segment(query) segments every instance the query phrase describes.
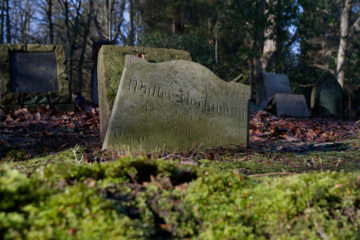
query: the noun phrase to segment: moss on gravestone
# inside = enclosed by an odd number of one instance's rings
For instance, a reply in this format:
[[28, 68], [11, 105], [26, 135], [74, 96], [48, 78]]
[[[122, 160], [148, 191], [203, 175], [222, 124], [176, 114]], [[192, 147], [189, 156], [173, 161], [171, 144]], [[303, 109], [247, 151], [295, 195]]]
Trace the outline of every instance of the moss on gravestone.
[[170, 49], [136, 47], [124, 47], [109, 45], [103, 45], [99, 52], [98, 59], [98, 89], [100, 113], [100, 135], [102, 140], [104, 138], [111, 112], [123, 70], [125, 62], [126, 55], [131, 55], [144, 54], [146, 58], [149, 62], [161, 62], [173, 60], [191, 60], [190, 54], [186, 51]]

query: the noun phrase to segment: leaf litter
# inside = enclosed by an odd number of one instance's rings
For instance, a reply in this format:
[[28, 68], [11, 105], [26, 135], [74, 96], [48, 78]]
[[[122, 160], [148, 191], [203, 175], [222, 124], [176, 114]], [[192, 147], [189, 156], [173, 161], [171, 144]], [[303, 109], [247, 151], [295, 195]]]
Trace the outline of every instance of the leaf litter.
[[[92, 162], [101, 159], [112, 159], [121, 155], [101, 151], [101, 144], [99, 136], [99, 108], [95, 107], [90, 108], [86, 111], [74, 111], [62, 113], [40, 106], [35, 109], [24, 108], [10, 111], [1, 111], [0, 116], [0, 159], [4, 158], [9, 151], [20, 150], [25, 152], [23, 160], [30, 159], [36, 156], [54, 153], [80, 145], [85, 147], [85, 162]], [[280, 151], [289, 152], [297, 152], [337, 150], [344, 150], [343, 142], [348, 138], [358, 137], [360, 124], [354, 122], [320, 118], [295, 118], [277, 117], [264, 111], [250, 114], [249, 134], [250, 150], [242, 147], [228, 148], [221, 147], [201, 152], [194, 149], [186, 153], [163, 153], [155, 155], [148, 155], [148, 157], [157, 157], [167, 159], [180, 159], [191, 163], [195, 159], [220, 160], [225, 154], [241, 158], [247, 157], [243, 153]]]

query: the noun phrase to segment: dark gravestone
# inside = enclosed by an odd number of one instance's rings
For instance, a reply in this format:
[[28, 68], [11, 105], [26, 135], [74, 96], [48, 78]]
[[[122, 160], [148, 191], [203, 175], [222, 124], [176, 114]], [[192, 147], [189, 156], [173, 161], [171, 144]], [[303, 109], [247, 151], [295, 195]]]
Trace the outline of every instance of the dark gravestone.
[[278, 93], [274, 95], [272, 99], [270, 100], [266, 110], [278, 116], [284, 115], [294, 117], [309, 117], [309, 112], [307, 104], [304, 95]]
[[311, 111], [312, 115], [324, 117], [332, 116], [341, 118], [343, 115], [343, 93], [340, 85], [339, 85], [335, 76], [328, 72], [324, 72], [321, 76], [317, 81], [315, 86], [312, 91], [311, 98]]
[[19, 44], [13, 45], [9, 44], [0, 44], [0, 107], [15, 109], [23, 106], [34, 107], [38, 105], [49, 104], [56, 109], [67, 110], [73, 109], [69, 87], [69, 82], [66, 65], [65, 47], [58, 45]]
[[12, 92], [51, 92], [58, 91], [57, 68], [55, 54], [54, 52], [10, 52], [10, 69]]
[[116, 41], [102, 40], [104, 41], [98, 41], [93, 44], [92, 51], [92, 57], [94, 64], [92, 71], [92, 102], [95, 104], [99, 104], [98, 88], [97, 73], [97, 64], [98, 54], [100, 50], [100, 48], [104, 45], [116, 45]]
[[287, 75], [281, 74], [268, 73], [264, 72], [262, 75], [262, 81], [260, 84], [259, 95], [260, 93], [260, 102], [259, 104], [261, 108], [265, 108], [267, 105], [269, 100], [277, 93], [283, 93], [290, 94], [292, 93], [289, 81]]

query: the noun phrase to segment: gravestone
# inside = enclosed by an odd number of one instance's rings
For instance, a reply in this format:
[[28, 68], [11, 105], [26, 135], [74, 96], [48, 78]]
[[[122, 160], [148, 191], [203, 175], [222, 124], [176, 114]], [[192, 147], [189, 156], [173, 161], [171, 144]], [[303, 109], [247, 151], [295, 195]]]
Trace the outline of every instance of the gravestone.
[[184, 152], [194, 148], [200, 150], [222, 146], [230, 146], [239, 145], [248, 146], [248, 101], [250, 97], [250, 87], [239, 83], [228, 83], [222, 80], [204, 66], [190, 61], [178, 60], [160, 63], [150, 63], [144, 59], [129, 55], [126, 59], [124, 70], [121, 79], [103, 146], [103, 149], [125, 152], [144, 153], [165, 151], [170, 152]]
[[328, 72], [324, 72], [321, 76], [317, 81], [312, 91], [311, 96], [311, 111], [312, 115], [324, 117], [332, 116], [335, 117], [342, 118], [343, 114], [343, 93], [340, 85], [339, 85], [335, 76]]
[[50, 104], [56, 108], [62, 110], [67, 108], [68, 110], [72, 108], [71, 99], [69, 92], [69, 83], [67, 77], [65, 51], [63, 47], [58, 45], [35, 45], [31, 44], [27, 45], [8, 45], [0, 45], [0, 105], [6, 108], [16, 108], [22, 106], [29, 106], [43, 104]]
[[98, 54], [100, 50], [103, 45], [115, 45], [116, 43], [115, 41], [105, 40], [101, 41], [98, 41], [93, 43], [92, 50], [92, 59], [95, 64], [94, 65], [92, 69], [92, 85], [91, 98], [93, 103], [95, 104], [99, 104], [98, 88], [97, 73], [97, 64]]
[[118, 88], [125, 62], [126, 55], [131, 55], [144, 54], [147, 60], [151, 62], [160, 62], [174, 60], [191, 60], [191, 57], [189, 53], [181, 50], [134, 47], [123, 47], [111, 45], [105, 45], [101, 47], [98, 56], [98, 63], [97, 72], [98, 84], [99, 104], [100, 126], [100, 136], [102, 141], [104, 139], [110, 116]]
[[261, 108], [265, 108], [267, 105], [269, 100], [277, 93], [281, 93], [290, 94], [292, 93], [289, 80], [287, 76], [288, 75], [280, 74], [268, 73], [264, 72], [262, 75], [262, 81], [259, 88], [260, 88], [258, 93], [260, 96], [259, 104]]
[[304, 95], [292, 94], [276, 93], [272, 98], [269, 102], [269, 103], [266, 110], [278, 116], [284, 115], [294, 117], [309, 117], [309, 112], [305, 97]]

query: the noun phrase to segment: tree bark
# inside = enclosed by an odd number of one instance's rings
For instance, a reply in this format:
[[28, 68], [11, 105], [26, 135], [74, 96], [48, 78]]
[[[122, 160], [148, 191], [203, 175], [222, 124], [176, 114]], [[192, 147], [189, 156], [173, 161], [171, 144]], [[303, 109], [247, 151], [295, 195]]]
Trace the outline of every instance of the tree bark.
[[218, 48], [219, 36], [218, 32], [219, 33], [220, 17], [220, 11], [218, 11], [217, 16], [217, 20], [215, 26], [215, 49], [214, 47], [215, 54], [215, 58], [216, 68], [218, 68]]
[[67, 63], [67, 71], [69, 83], [69, 91], [71, 95], [72, 93], [72, 71], [73, 53], [73, 49], [71, 41], [71, 35], [70, 30], [71, 32], [70, 25], [70, 19], [69, 21], [70, 16], [69, 9], [69, 5], [68, 0], [64, 0], [64, 15], [65, 19], [64, 19], [66, 31], [66, 41]]
[[[271, 25], [264, 29], [264, 46], [262, 55], [261, 60], [262, 68], [265, 72], [270, 60], [273, 56], [277, 49], [277, 47], [276, 40], [275, 40], [269, 37], [274, 34], [276, 25], [275, 20], [275, 16], [273, 15], [269, 15], [267, 21], [267, 22]], [[270, 0], [266, 0], [266, 4], [270, 4]], [[265, 8], [264, 10], [264, 14], [266, 14]], [[277, 4], [277, 1], [273, 1], [276, 2], [273, 4]]]
[[9, 0], [5, 0], [6, 10], [6, 35], [7, 43], [11, 43], [11, 28], [10, 17], [10, 13]]
[[119, 15], [120, 17], [116, 18], [117, 22], [114, 22], [115, 26], [116, 26], [115, 33], [113, 39], [113, 41], [117, 41], [120, 35], [122, 41], [124, 42], [126, 37], [124, 35], [121, 30], [122, 25], [124, 21], [124, 14], [123, 14], [125, 10], [126, 0], [122, 0], [120, 4]]
[[105, 0], [104, 8], [105, 14], [105, 29], [107, 37], [107, 38], [110, 42], [112, 39], [112, 33], [113, 17], [112, 19], [113, 12], [113, 8], [115, 1], [113, 0]]
[[1, 21], [0, 38], [0, 44], [3, 44], [4, 42], [4, 37], [5, 33], [4, 35], [5, 23], [5, 0], [2, 0], [1, 3]]
[[255, 55], [252, 60], [252, 70], [250, 82], [251, 90], [251, 100], [259, 104], [260, 102], [259, 85], [261, 81], [263, 69], [261, 59], [263, 55], [264, 45], [264, 33], [265, 31], [262, 19], [260, 18], [264, 17], [265, 5], [265, 0], [258, 0], [256, 5], [257, 9], [257, 14], [255, 22], [255, 26], [254, 39], [253, 48]]
[[49, 40], [51, 44], [54, 44], [54, 26], [53, 22], [52, 17], [53, 0], [46, 0], [47, 4], [46, 14], [47, 18], [48, 26], [49, 36]]
[[129, 0], [129, 15], [130, 19], [129, 32], [129, 44], [130, 46], [134, 46], [135, 33], [134, 24], [134, 2], [133, 0]]
[[93, 13], [93, 0], [89, 0], [89, 11], [87, 17], [87, 19], [84, 26], [84, 30], [82, 38], [82, 43], [80, 57], [78, 64], [78, 75], [79, 87], [78, 91], [81, 92], [82, 88], [83, 80], [83, 66], [85, 55], [87, 43], [88, 35], [89, 37], [91, 21]]
[[341, 12], [340, 21], [340, 40], [337, 59], [337, 78], [338, 82], [343, 89], [344, 89], [345, 74], [345, 68], [344, 70], [346, 58], [347, 45], [347, 40], [349, 32], [349, 17], [352, 6], [352, 0], [345, 0], [345, 3], [343, 8]]

